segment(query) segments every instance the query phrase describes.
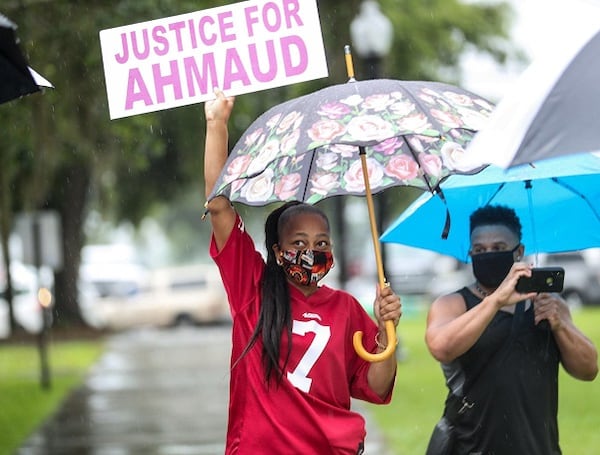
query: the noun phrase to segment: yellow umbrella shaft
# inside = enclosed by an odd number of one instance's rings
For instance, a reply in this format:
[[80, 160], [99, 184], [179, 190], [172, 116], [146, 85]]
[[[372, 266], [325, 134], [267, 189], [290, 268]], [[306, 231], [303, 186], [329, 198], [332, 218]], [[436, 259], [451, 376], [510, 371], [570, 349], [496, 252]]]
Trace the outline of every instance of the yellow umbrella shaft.
[[[378, 278], [380, 289], [383, 289], [387, 285], [384, 273], [381, 254], [378, 231], [376, 224], [372, 194], [370, 188], [366, 155], [364, 147], [360, 147], [360, 156], [365, 186], [365, 191], [368, 209], [372, 238], [374, 247]], [[367, 351], [364, 348], [362, 343], [363, 333], [360, 331], [355, 332], [353, 336], [353, 343], [355, 350], [360, 357], [370, 362], [382, 361], [388, 358], [394, 353], [396, 345], [396, 336], [394, 322], [388, 319], [385, 323], [388, 344], [384, 351], [380, 353], [374, 354]]]

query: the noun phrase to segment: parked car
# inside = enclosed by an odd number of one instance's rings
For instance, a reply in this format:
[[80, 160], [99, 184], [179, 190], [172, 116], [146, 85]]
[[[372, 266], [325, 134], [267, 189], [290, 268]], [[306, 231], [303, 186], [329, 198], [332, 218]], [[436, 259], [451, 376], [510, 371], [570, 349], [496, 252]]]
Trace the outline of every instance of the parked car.
[[418, 295], [427, 294], [430, 284], [439, 275], [454, 269], [456, 261], [452, 258], [424, 249], [411, 247], [403, 245], [390, 243], [385, 245], [386, 251], [386, 277], [397, 293], [407, 295]]
[[[561, 294], [572, 309], [577, 308], [583, 305], [600, 305], [600, 262], [595, 260], [596, 256], [594, 251], [586, 250], [563, 253], [542, 254], [526, 257], [525, 261], [534, 264], [539, 267], [552, 266], [559, 266], [565, 269], [564, 289]], [[440, 295], [451, 292], [463, 286], [470, 284], [473, 280], [471, 265], [458, 262], [455, 269], [439, 275], [432, 281], [429, 287], [429, 294], [434, 298]]]
[[93, 287], [85, 291], [93, 291], [101, 297], [117, 297], [132, 296], [148, 289], [150, 282], [150, 271], [139, 258], [134, 247], [128, 244], [96, 244], [85, 246], [81, 252], [81, 264], [79, 272], [79, 276], [82, 288]]
[[564, 286], [562, 295], [571, 308], [576, 308], [586, 305], [596, 305], [600, 304], [600, 267], [594, 266], [587, 258], [586, 252], [578, 251], [573, 252], [539, 255], [537, 263], [541, 266], [559, 266], [565, 268], [565, 273]]
[[148, 287], [133, 294], [125, 294], [105, 296], [97, 295], [95, 299], [89, 294], [86, 312], [94, 325], [113, 330], [119, 330], [145, 326], [164, 327], [182, 324], [218, 323], [230, 320], [229, 306], [218, 270], [214, 264], [205, 264], [157, 269], [151, 273]]
[[[384, 244], [386, 252], [384, 276], [397, 294], [401, 297], [403, 305], [403, 311], [405, 315], [415, 312], [419, 312], [430, 303], [430, 293], [431, 283], [435, 281], [439, 275], [445, 273], [454, 267], [457, 261], [452, 258], [431, 251], [398, 244]], [[366, 243], [368, 249], [359, 264], [353, 265], [353, 273], [344, 285], [344, 289], [353, 295], [361, 304], [369, 314], [373, 316], [373, 306], [378, 280], [376, 269], [372, 244]], [[333, 286], [340, 286], [334, 280]], [[328, 281], [329, 274], [324, 281]], [[331, 270], [335, 273], [336, 269]]]

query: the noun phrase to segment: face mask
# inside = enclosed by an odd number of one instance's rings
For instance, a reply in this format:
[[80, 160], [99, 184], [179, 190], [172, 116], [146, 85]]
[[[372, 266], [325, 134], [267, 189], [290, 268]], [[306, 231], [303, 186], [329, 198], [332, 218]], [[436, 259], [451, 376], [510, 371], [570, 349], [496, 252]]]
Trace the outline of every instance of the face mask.
[[472, 262], [473, 274], [479, 283], [488, 288], [496, 288], [500, 285], [507, 275], [514, 262], [514, 253], [520, 245], [517, 245], [513, 250], [483, 253], [472, 255]]
[[329, 272], [333, 265], [333, 256], [331, 251], [319, 251], [307, 249], [305, 250], [292, 250], [284, 250], [281, 257], [282, 261], [282, 266], [287, 276], [298, 284], [304, 286], [316, 286], [319, 281]]

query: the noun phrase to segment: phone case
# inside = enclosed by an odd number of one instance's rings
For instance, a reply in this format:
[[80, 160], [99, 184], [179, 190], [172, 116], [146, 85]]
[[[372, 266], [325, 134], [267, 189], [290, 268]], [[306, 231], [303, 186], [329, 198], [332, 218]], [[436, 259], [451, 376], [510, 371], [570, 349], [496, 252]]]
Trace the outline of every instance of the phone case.
[[546, 267], [542, 268], [532, 268], [532, 277], [522, 277], [517, 281], [516, 290], [521, 293], [540, 292], [562, 292], [564, 284], [564, 269], [561, 267]]

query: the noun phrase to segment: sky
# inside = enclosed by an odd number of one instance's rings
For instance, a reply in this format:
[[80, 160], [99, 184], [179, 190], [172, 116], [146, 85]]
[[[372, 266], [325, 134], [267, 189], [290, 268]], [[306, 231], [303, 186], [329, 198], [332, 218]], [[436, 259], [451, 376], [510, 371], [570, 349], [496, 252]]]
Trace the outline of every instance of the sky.
[[[511, 4], [516, 15], [512, 29], [512, 41], [532, 59], [543, 56], [547, 52], [551, 52], [552, 48], [559, 45], [562, 37], [566, 34], [571, 33], [581, 25], [582, 21], [597, 20], [600, 15], [600, 0], [506, 0]], [[471, 54], [463, 59], [464, 76], [462, 86], [493, 101], [498, 101], [509, 89], [521, 72], [525, 69], [528, 65], [511, 65], [501, 68], [490, 59]]]

